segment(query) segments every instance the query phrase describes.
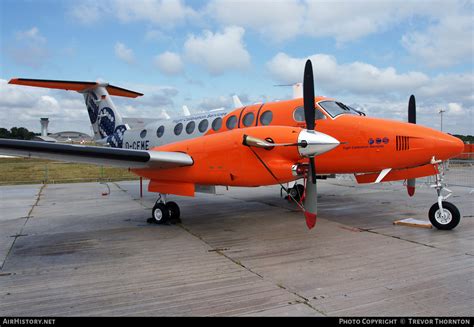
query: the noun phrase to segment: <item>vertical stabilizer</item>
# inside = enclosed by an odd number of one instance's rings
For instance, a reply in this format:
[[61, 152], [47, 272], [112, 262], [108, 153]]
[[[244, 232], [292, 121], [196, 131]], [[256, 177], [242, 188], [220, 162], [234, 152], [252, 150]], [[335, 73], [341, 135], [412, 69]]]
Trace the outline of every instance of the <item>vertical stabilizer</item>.
[[122, 147], [123, 134], [128, 127], [124, 124], [121, 116], [117, 110], [105, 86], [100, 84], [97, 86], [89, 89], [83, 93], [94, 135], [94, 140], [106, 143], [113, 147]]

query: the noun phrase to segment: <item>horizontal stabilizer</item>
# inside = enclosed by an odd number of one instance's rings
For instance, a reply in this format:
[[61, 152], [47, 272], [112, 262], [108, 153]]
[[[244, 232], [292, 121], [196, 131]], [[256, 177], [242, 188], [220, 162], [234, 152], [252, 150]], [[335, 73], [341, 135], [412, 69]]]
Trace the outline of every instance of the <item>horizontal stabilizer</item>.
[[147, 168], [164, 169], [185, 166], [189, 166], [193, 164], [193, 160], [189, 155], [179, 152], [151, 151], [101, 147], [65, 144], [31, 141], [4, 139], [0, 139], [0, 153], [10, 155], [25, 157], [34, 157], [55, 160], [70, 162], [77, 162], [126, 168]]
[[143, 95], [143, 94], [115, 86], [105, 83], [77, 81], [48, 80], [36, 79], [14, 78], [9, 81], [9, 84], [13, 84], [30, 86], [37, 87], [56, 89], [70, 90], [75, 91], [82, 93], [88, 90], [96, 87], [101, 85], [105, 87], [110, 95], [134, 98], [138, 97]]

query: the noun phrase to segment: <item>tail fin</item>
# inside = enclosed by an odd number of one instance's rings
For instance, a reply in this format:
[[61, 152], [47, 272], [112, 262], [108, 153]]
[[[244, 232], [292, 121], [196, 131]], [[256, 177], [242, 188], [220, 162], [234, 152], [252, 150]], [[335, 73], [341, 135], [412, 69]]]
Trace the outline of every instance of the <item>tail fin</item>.
[[106, 83], [68, 81], [48, 80], [28, 79], [17, 78], [9, 81], [9, 84], [14, 84], [57, 89], [73, 90], [83, 94], [94, 133], [94, 140], [109, 144], [113, 147], [122, 147], [123, 133], [128, 129], [126, 124], [124, 124], [121, 116], [116, 109], [110, 96], [112, 95], [135, 98], [143, 94], [114, 86]]

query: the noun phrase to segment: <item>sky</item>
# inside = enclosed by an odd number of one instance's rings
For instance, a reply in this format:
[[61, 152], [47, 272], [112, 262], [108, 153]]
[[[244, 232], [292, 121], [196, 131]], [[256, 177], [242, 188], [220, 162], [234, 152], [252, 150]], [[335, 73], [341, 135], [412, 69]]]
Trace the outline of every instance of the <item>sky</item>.
[[306, 58], [312, 59], [314, 69], [316, 94], [331, 97], [362, 110], [370, 116], [406, 121], [409, 95], [415, 94], [417, 102], [417, 123], [440, 130], [441, 117], [439, 111], [443, 108], [443, 131], [455, 134], [474, 134], [474, 0], [416, 1], [404, 0], [366, 1], [228, 0], [224, 1], [134, 0], [0, 0], [0, 127], [24, 126], [36, 132], [40, 130], [39, 117], [50, 117], [50, 132], [73, 130], [90, 133], [90, 126], [82, 95], [72, 92], [8, 85], [8, 80], [15, 77], [87, 81], [103, 81], [146, 94], [138, 99], [113, 98], [118, 109], [124, 117], [161, 117], [182, 115], [182, 106], [186, 105], [195, 113], [221, 107], [232, 108], [232, 95], [237, 94], [244, 104], [281, 100], [293, 97], [291, 87], [277, 85], [301, 82]]

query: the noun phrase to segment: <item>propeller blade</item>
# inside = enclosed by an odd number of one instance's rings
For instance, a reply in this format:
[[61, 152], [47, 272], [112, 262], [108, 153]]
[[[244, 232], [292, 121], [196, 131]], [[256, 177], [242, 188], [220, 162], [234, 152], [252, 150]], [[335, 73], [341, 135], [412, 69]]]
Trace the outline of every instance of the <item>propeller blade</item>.
[[306, 126], [308, 130], [315, 130], [315, 104], [314, 97], [315, 99], [314, 90], [314, 82], [312, 65], [311, 60], [308, 59], [305, 66], [303, 84], [303, 91], [304, 109]]
[[407, 191], [410, 197], [411, 197], [415, 194], [415, 190], [416, 180], [415, 178], [411, 179], [408, 179], [407, 182]]
[[416, 103], [414, 95], [411, 95], [409, 99], [408, 112], [408, 122], [414, 124], [416, 124]]
[[317, 214], [317, 185], [315, 177], [316, 177], [316, 173], [314, 163], [314, 157], [310, 157], [310, 165], [308, 169], [308, 175], [314, 176], [314, 181], [310, 182], [308, 177], [308, 181], [306, 185], [304, 205], [305, 210], [304, 213], [306, 220], [307, 228], [311, 229], [315, 226], [316, 222]]
[[313, 157], [311, 157], [309, 158], [310, 162], [311, 174], [311, 178], [312, 184], [315, 184], [316, 182], [316, 173], [315, 162], [315, 158]]
[[[416, 103], [414, 95], [411, 95], [409, 99], [408, 110], [408, 122], [414, 124], [416, 124]], [[412, 197], [415, 193], [416, 179], [412, 178], [414, 179], [408, 179], [407, 182], [407, 191], [410, 197]]]

